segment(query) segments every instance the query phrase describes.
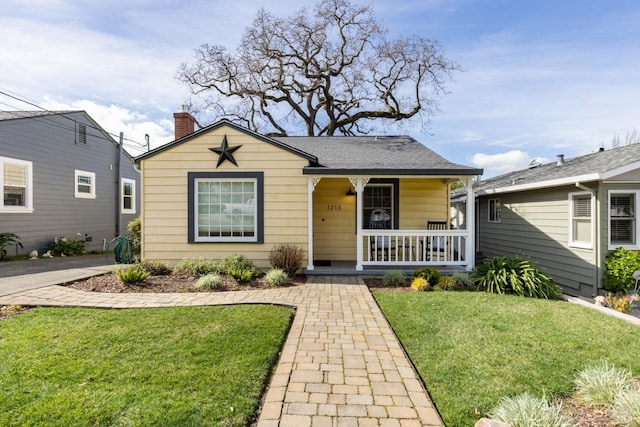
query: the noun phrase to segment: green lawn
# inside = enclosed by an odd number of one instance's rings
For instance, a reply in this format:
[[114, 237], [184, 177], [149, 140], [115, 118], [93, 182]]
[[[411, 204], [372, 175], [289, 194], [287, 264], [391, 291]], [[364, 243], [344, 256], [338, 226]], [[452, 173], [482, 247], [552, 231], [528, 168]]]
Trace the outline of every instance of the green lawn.
[[503, 396], [512, 396], [528, 391], [539, 396], [554, 397], [571, 394], [576, 373], [603, 358], [617, 366], [630, 369], [635, 375], [640, 375], [640, 328], [636, 326], [589, 309], [562, 301], [552, 301], [470, 292], [400, 292], [376, 291], [374, 295], [425, 382], [434, 402], [448, 427], [471, 426], [482, 416], [475, 413], [476, 409], [484, 416]]
[[289, 327], [292, 315], [291, 311], [281, 307], [252, 305], [226, 307], [198, 307], [114, 310], [59, 308], [39, 308], [0, 322], [0, 426], [245, 426], [253, 419], [270, 371], [277, 361], [278, 354]]

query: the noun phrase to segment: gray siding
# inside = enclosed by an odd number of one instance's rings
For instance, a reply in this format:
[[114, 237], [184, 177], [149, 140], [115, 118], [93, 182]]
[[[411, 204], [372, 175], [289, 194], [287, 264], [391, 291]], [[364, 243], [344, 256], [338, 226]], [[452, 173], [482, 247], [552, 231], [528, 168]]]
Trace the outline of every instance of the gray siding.
[[[486, 257], [519, 255], [527, 257], [541, 266], [551, 275], [554, 281], [563, 287], [564, 292], [573, 295], [592, 296], [598, 277], [595, 243], [593, 249], [585, 249], [568, 247], [569, 231], [568, 192], [581, 191], [575, 187], [566, 187], [556, 189], [538, 190], [479, 197], [479, 248], [482, 256]], [[488, 199], [499, 198], [502, 204], [501, 215], [501, 222], [495, 223], [488, 222]]]
[[[79, 235], [87, 238], [87, 250], [102, 250], [103, 241], [109, 242], [117, 234], [126, 233], [127, 222], [138, 215], [120, 215], [120, 202], [117, 198], [118, 174], [116, 163], [118, 148], [116, 143], [83, 111], [37, 117], [0, 121], [0, 156], [33, 162], [33, 213], [0, 213], [0, 232], [13, 232], [19, 235], [24, 246], [22, 253], [29, 253], [32, 249], [42, 250], [56, 236], [75, 238]], [[76, 198], [74, 194], [75, 183], [74, 174], [75, 169], [96, 173], [96, 199]], [[122, 176], [136, 180], [136, 208], [139, 212], [140, 179], [130, 157], [123, 153], [122, 160]], [[86, 124], [86, 144], [77, 142], [77, 123]], [[8, 255], [16, 255], [14, 248], [8, 247]], [[120, 222], [120, 229], [116, 230], [116, 222]]]

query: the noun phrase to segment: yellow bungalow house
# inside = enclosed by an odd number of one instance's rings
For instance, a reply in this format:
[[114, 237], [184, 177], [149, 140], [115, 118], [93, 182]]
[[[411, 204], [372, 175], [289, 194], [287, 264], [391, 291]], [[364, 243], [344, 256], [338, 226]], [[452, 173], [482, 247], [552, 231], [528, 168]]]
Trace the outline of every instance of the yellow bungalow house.
[[[225, 120], [193, 132], [193, 118], [187, 113], [176, 113], [176, 140], [138, 157], [136, 162], [141, 172], [142, 198], [142, 257], [175, 263], [185, 258], [219, 259], [230, 254], [244, 254], [262, 268], [269, 268], [268, 253], [278, 244], [295, 244], [307, 251], [306, 268], [308, 273], [338, 268], [354, 272], [379, 268], [413, 268], [426, 265], [442, 267], [471, 268], [474, 264], [474, 229], [452, 230], [449, 226], [449, 183], [458, 180], [465, 182], [470, 195], [472, 177], [481, 174], [482, 170], [450, 163], [409, 136], [299, 137], [267, 137]], [[473, 220], [473, 203], [467, 203], [471, 208], [467, 216]]]

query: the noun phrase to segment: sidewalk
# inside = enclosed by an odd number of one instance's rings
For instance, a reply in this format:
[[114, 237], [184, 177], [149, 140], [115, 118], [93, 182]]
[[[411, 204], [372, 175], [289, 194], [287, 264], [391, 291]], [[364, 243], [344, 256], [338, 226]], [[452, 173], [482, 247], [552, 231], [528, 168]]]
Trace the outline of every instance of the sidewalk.
[[[257, 427], [297, 427], [440, 426], [444, 425], [421, 382], [376, 302], [361, 278], [344, 276], [311, 276], [305, 286], [269, 290], [210, 293], [150, 294], [113, 294], [85, 292], [57, 285], [36, 287], [40, 280], [69, 280], [70, 271], [0, 279], [0, 289], [7, 285], [7, 280], [14, 280], [26, 289], [0, 297], [0, 305], [12, 304], [42, 306], [77, 306], [103, 308], [129, 308], [239, 304], [260, 303], [296, 306], [296, 315], [264, 399]], [[96, 273], [90, 269], [81, 269], [85, 274]]]

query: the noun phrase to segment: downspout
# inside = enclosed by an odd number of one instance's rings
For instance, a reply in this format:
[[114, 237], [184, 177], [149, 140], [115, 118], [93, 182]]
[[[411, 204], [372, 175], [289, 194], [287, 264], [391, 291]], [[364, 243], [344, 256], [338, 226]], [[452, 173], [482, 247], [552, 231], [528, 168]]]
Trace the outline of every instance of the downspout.
[[120, 236], [120, 214], [121, 192], [121, 162], [123, 147], [123, 132], [120, 132], [118, 149], [116, 163], [116, 179], [115, 181], [116, 185], [115, 198], [116, 196], [115, 205], [115, 237]]
[[586, 186], [579, 182], [575, 182], [575, 186], [583, 191], [591, 193], [593, 198], [595, 198], [595, 211], [593, 216], [592, 233], [594, 237], [594, 257], [595, 273], [592, 297], [594, 297], [598, 295], [600, 273], [601, 269], [600, 260], [601, 236], [599, 224], [599, 210], [600, 208], [596, 190]]

